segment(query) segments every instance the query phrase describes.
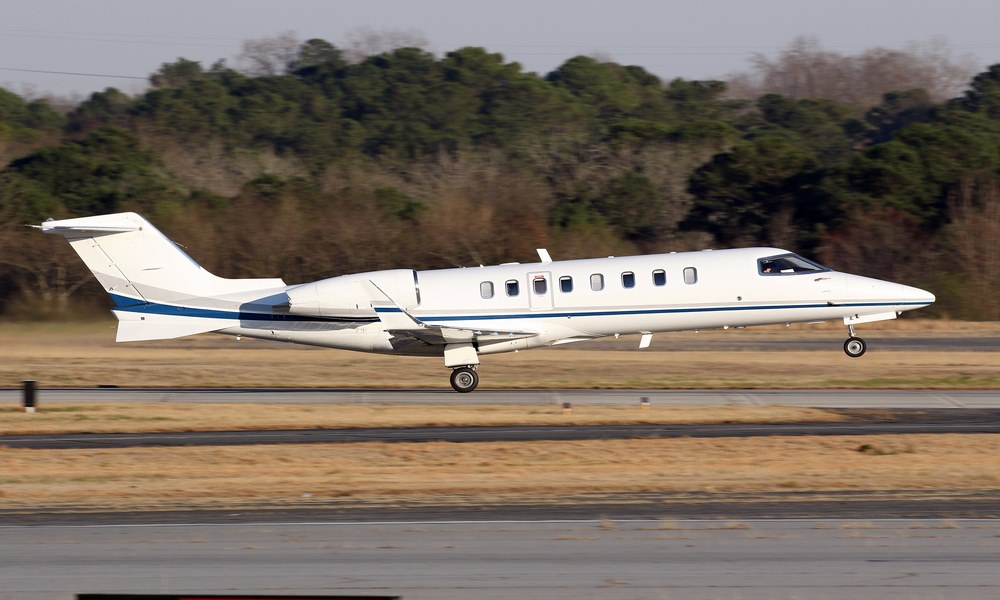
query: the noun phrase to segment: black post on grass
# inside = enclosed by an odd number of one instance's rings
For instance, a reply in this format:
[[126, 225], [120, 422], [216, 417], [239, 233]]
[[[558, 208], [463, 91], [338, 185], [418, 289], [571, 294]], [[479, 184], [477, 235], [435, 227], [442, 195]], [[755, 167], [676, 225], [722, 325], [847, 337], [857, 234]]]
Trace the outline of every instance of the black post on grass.
[[36, 413], [36, 382], [33, 380], [25, 380], [23, 383], [23, 402], [24, 412], [29, 413]]

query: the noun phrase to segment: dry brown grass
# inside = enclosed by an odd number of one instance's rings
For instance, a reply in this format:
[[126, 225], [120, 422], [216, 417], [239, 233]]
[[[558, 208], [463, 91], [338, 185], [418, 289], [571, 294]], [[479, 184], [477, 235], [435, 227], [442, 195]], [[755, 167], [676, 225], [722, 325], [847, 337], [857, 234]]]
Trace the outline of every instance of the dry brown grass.
[[27, 414], [17, 407], [0, 408], [0, 434], [99, 433], [130, 432], [295, 429], [385, 427], [516, 425], [592, 425], [658, 423], [684, 423], [825, 422], [845, 420], [843, 415], [821, 409], [777, 406], [750, 406], [738, 405], [709, 407], [653, 406], [644, 410], [636, 406], [585, 405], [576, 407], [569, 415], [556, 405], [344, 404], [251, 404], [117, 403], [87, 404], [44, 402], [39, 413]]
[[[935, 352], [874, 349], [861, 360], [848, 358], [839, 349], [844, 337], [843, 326], [822, 325], [659, 335], [651, 350], [635, 351], [636, 339], [626, 338], [583, 345], [483, 357], [481, 387], [526, 388], [799, 388], [822, 387], [861, 388], [1000, 388], [1000, 352]], [[132, 344], [115, 344], [113, 322], [88, 325], [0, 325], [0, 386], [15, 386], [30, 378], [49, 388], [107, 384], [129, 387], [390, 387], [447, 388], [447, 372], [441, 359], [386, 356], [205, 335], [186, 339]], [[692, 339], [728, 341], [811, 339], [829, 340], [828, 351], [794, 351], [686, 350], [683, 343]], [[999, 325], [921, 321], [920, 336], [978, 336], [1000, 334]], [[872, 329], [882, 326], [880, 336], [912, 335], [912, 320], [870, 325]]]
[[[704, 494], [750, 494], [781, 491], [817, 496], [836, 491], [865, 491], [868, 497], [904, 493], [924, 498], [1000, 489], [1000, 435], [899, 435], [885, 436], [449, 444], [445, 443], [116, 449], [112, 450], [20, 450], [0, 448], [0, 510], [235, 508], [361, 504], [404, 505], [411, 503], [470, 504], [515, 501], [564, 501], [569, 498], [645, 492], [674, 494], [671, 501]], [[484, 387], [630, 387], [637, 388], [788, 387], [1000, 387], [1000, 353], [873, 351], [859, 362], [839, 353], [843, 327], [823, 326], [661, 335], [650, 351], [614, 351], [635, 346], [633, 339], [577, 347], [484, 357]], [[113, 322], [90, 325], [0, 325], [0, 386], [15, 386], [25, 379], [37, 379], [43, 387], [109, 385], [144, 387], [168, 386], [447, 387], [441, 360], [392, 357], [203, 336], [182, 340], [116, 346]], [[7, 432], [126, 431], [275, 427], [325, 427], [540, 423], [602, 423], [820, 420], [833, 418], [824, 411], [750, 406], [701, 408], [576, 407], [571, 416], [554, 406], [448, 407], [368, 405], [255, 406], [154, 404], [57, 405], [44, 403], [40, 415], [24, 415], [12, 407], [0, 413], [0, 430]], [[830, 339], [829, 352], [667, 351], [692, 335], [721, 340]], [[882, 335], [965, 336], [998, 335], [1000, 325], [901, 322], [868, 325]]]
[[[996, 490], [1000, 485], [1000, 435], [898, 435], [894, 436], [777, 437], [734, 439], [679, 439], [471, 444], [425, 443], [229, 447], [141, 448], [113, 450], [38, 450], [0, 449], [0, 510], [77, 509], [130, 509], [290, 507], [353, 504], [407, 505], [411, 503], [470, 504], [489, 502], [548, 501], [591, 495], [595, 497], [625, 493], [669, 493], [673, 502], [703, 494], [751, 494], [775, 491], [797, 492], [816, 496], [839, 491], [868, 491], [868, 498], [899, 491], [921, 498]], [[878, 455], [857, 451], [864, 443], [884, 450]]]

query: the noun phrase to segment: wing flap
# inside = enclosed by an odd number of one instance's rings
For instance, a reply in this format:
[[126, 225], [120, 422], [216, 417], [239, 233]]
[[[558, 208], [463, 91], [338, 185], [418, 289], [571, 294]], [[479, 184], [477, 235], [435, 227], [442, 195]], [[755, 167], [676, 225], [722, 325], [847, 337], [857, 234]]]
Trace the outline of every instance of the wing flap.
[[471, 343], [482, 344], [528, 338], [537, 336], [538, 332], [518, 331], [497, 331], [485, 332], [471, 329], [431, 326], [426, 326], [416, 329], [409, 328], [403, 329], [397, 329], [387, 328], [386, 331], [395, 337], [405, 337], [418, 340], [429, 345], [445, 345], [463, 343]]

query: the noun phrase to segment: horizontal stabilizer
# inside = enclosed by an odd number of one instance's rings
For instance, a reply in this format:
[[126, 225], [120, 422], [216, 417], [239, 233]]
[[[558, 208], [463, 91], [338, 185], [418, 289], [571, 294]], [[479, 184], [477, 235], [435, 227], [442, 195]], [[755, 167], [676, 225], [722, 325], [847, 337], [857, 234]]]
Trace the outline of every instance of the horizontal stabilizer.
[[217, 331], [234, 326], [234, 321], [230, 319], [224, 319], [141, 313], [118, 310], [112, 311], [119, 320], [116, 341], [123, 342], [172, 339], [202, 333]]
[[44, 222], [38, 227], [45, 233], [53, 233], [71, 236], [75, 233], [86, 236], [127, 232], [143, 230], [141, 224], [127, 219], [127, 214], [120, 214], [103, 217], [86, 217], [75, 219], [68, 219], [57, 221], [51, 220]]

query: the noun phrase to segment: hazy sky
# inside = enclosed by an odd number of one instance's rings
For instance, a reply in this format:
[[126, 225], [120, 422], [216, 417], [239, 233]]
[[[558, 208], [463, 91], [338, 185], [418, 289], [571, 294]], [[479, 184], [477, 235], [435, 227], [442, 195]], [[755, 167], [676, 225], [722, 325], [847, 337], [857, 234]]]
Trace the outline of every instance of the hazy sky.
[[907, 0], [489, 0], [0, 0], [0, 86], [21, 94], [85, 95], [112, 85], [131, 94], [144, 90], [149, 74], [180, 57], [200, 61], [206, 67], [223, 57], [232, 64], [245, 40], [293, 32], [302, 40], [316, 37], [341, 45], [348, 33], [359, 28], [416, 30], [425, 37], [436, 55], [468, 45], [482, 46], [524, 66], [525, 70], [547, 73], [572, 56], [597, 54], [623, 64], [639, 64], [662, 78], [711, 79], [747, 69], [753, 52], [773, 57], [798, 36], [815, 36], [825, 49], [851, 55], [877, 46], [902, 50], [909, 43], [944, 38], [956, 56], [970, 55], [979, 70], [1000, 61], [1000, 0], [953, 0], [929, 3]]

